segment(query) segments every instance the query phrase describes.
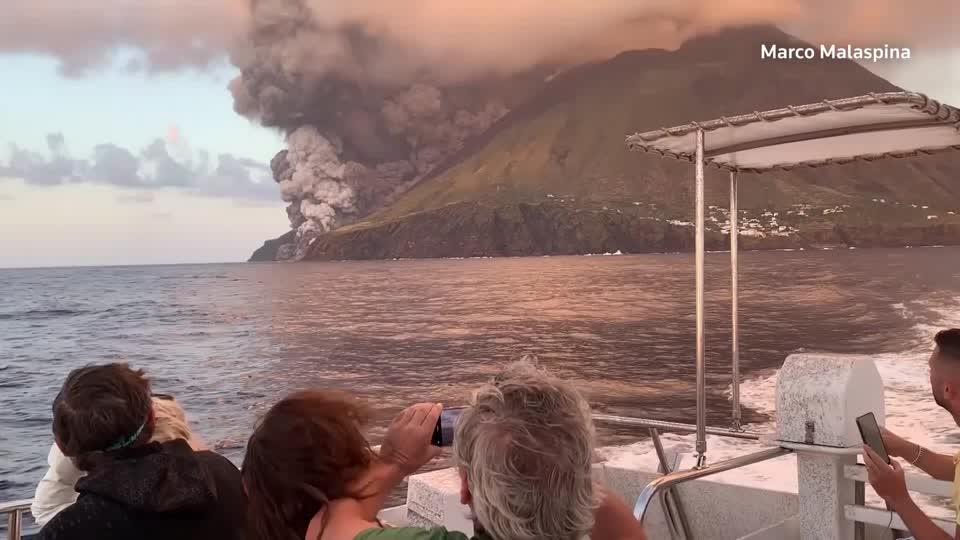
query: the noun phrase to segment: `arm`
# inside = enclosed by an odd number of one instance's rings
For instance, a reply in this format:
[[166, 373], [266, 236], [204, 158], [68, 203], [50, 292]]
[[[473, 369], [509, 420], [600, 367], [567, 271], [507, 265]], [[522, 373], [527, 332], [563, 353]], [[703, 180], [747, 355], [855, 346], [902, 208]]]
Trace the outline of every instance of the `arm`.
[[73, 465], [71, 460], [63, 455], [55, 443], [50, 449], [47, 460], [49, 468], [37, 486], [34, 499], [31, 505], [31, 512], [36, 522], [40, 525], [44, 525], [52, 519], [55, 515], [75, 502], [78, 495], [74, 488], [76, 481], [84, 474]]
[[917, 540], [950, 540], [949, 534], [942, 530], [918, 507], [909, 494], [906, 484], [904, 472], [897, 460], [891, 459], [889, 465], [868, 446], [864, 446], [864, 463], [868, 473], [868, 480], [878, 495], [888, 503], [891, 509], [899, 515], [907, 527]]
[[935, 453], [924, 448], [919, 445], [902, 438], [882, 427], [882, 433], [884, 444], [891, 457], [899, 457], [918, 467], [935, 479], [946, 481], [954, 481], [955, 465], [952, 456]]
[[[908, 494], [905, 498], [898, 500], [891, 501], [891, 506], [897, 513], [904, 522], [916, 540], [951, 540], [950, 535], [938, 526], [927, 516], [923, 512], [909, 496]], [[958, 538], [960, 538], [960, 527], [958, 527]]]
[[600, 540], [647, 540], [641, 525], [636, 519], [631, 511], [619, 496], [601, 487], [601, 503], [595, 513], [595, 525], [590, 537]]
[[[915, 444], [915, 448], [910, 457], [903, 456], [905, 459], [909, 459], [910, 463], [918, 467], [932, 477], [938, 480], [954, 482], [955, 470], [955, 465], [952, 456], [936, 453], [925, 449]], [[916, 459], [919, 454], [919, 459]]]
[[390, 494], [402, 481], [406, 476], [405, 471], [395, 464], [383, 461], [375, 461], [361, 480], [361, 486], [357, 492], [359, 496], [354, 500], [357, 504], [356, 510], [364, 520], [371, 523], [375, 522], [377, 514], [382, 510], [386, 501]]
[[430, 445], [431, 437], [442, 408], [439, 404], [419, 404], [408, 408], [399, 414], [390, 425], [379, 456], [375, 456], [368, 471], [351, 486], [353, 496], [332, 501], [312, 519], [307, 534], [308, 540], [335, 538], [353, 538], [363, 531], [379, 527], [376, 518], [392, 490], [408, 475], [413, 473], [440, 453], [440, 449]]
[[392, 421], [378, 455], [374, 459], [367, 473], [357, 481], [352, 490], [362, 510], [362, 517], [373, 523], [389, 495], [406, 476], [414, 473], [432, 459], [440, 454], [440, 449], [431, 445], [432, 434], [443, 407], [438, 404], [418, 404], [404, 410]]

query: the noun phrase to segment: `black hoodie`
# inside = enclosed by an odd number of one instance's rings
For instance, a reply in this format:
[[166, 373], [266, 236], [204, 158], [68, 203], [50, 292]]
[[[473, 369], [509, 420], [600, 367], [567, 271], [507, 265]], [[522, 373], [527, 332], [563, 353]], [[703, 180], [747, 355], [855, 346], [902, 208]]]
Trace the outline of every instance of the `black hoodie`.
[[99, 466], [77, 482], [76, 490], [79, 494], [76, 503], [58, 513], [36, 536], [36, 540], [127, 540], [131, 539], [184, 540], [242, 539], [245, 519], [245, 503], [239, 470], [226, 458], [210, 451], [194, 452], [183, 439], [162, 444], [156, 443], [113, 453], [111, 460]]

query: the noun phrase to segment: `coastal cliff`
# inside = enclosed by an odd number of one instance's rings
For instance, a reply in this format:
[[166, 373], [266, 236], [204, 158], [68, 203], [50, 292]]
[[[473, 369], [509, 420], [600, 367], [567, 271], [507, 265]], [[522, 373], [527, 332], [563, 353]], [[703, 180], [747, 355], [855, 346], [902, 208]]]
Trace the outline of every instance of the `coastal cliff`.
[[[407, 258], [568, 255], [581, 254], [674, 252], [693, 251], [694, 229], [691, 223], [652, 217], [643, 209], [636, 207], [585, 209], [567, 208], [553, 203], [488, 206], [476, 203], [459, 203], [442, 208], [415, 214], [393, 221], [347, 227], [320, 237], [310, 246], [306, 258], [312, 260], [380, 259]], [[803, 229], [777, 223], [795, 223], [805, 217], [764, 223], [759, 217], [741, 219], [740, 249], [815, 249], [822, 248], [922, 246], [960, 244], [960, 220], [935, 223], [926, 219], [892, 225], [880, 223], [861, 224], [840, 218], [831, 221], [815, 218], [808, 219]], [[709, 222], [705, 239], [707, 250], [729, 249], [729, 236], [719, 220]]]

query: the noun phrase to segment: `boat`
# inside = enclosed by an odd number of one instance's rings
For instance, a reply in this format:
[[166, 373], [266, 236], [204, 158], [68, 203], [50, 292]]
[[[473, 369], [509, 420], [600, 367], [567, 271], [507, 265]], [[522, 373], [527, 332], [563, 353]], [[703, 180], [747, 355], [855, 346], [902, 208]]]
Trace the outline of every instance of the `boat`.
[[[960, 151], [960, 110], [917, 93], [890, 91], [702, 121], [630, 135], [626, 140], [627, 148], [692, 162], [695, 172], [696, 416], [692, 423], [668, 422], [654, 419], [595, 414], [594, 421], [647, 429], [660, 465], [656, 471], [600, 463], [594, 468], [599, 481], [628, 500], [635, 500], [634, 513], [652, 538], [743, 540], [791, 539], [814, 540], [859, 540], [879, 538], [890, 529], [905, 530], [903, 522], [887, 509], [868, 506], [865, 501], [866, 473], [856, 460], [862, 444], [853, 419], [865, 412], [874, 412], [883, 423], [883, 381], [870, 357], [823, 354], [790, 355], [778, 375], [775, 432], [756, 433], [743, 428], [740, 401], [738, 294], [738, 177], [741, 172], [764, 173], [801, 167], [822, 167], [862, 160], [873, 161]], [[729, 171], [730, 188], [731, 326], [731, 426], [706, 426], [704, 315], [704, 190], [706, 166]], [[466, 507], [459, 504], [457, 471], [447, 468], [410, 477], [406, 504], [382, 511], [381, 518], [386, 524], [437, 526], [473, 534]], [[735, 482], [717, 483], [709, 478], [742, 474], [752, 466], [788, 457], [796, 458], [797, 494]], [[750, 441], [758, 447], [757, 451], [708, 464], [707, 435]], [[691, 467], [681, 469], [682, 456], [662, 444], [661, 432], [695, 434], [695, 453]], [[30, 500], [0, 504], [0, 514], [8, 516], [8, 539], [18, 540]], [[951, 484], [909, 474], [907, 481], [910, 490], [936, 496], [952, 496]], [[954, 520], [935, 520], [947, 532], [954, 535]]]
[[[960, 151], [960, 110], [917, 93], [889, 91], [684, 124], [631, 135], [626, 140], [627, 148], [691, 162], [695, 171], [696, 418], [693, 423], [666, 422], [654, 419], [594, 414], [594, 421], [647, 429], [660, 465], [656, 471], [620, 465], [595, 467], [598, 479], [627, 500], [635, 501], [634, 514], [644, 525], [650, 538], [744, 540], [858, 540], [880, 538], [891, 529], [906, 530], [901, 520], [889, 510], [866, 505], [866, 473], [856, 460], [862, 445], [855, 423], [856, 416], [873, 410], [883, 422], [883, 383], [870, 357], [823, 354], [790, 355], [777, 378], [776, 430], [772, 433], [756, 433], [743, 429], [740, 403], [738, 282], [738, 182], [740, 172], [764, 173], [803, 167], [822, 167], [859, 161], [874, 161]], [[706, 166], [729, 171], [730, 191], [731, 323], [732, 327], [731, 424], [728, 428], [706, 426], [704, 343], [704, 187]], [[406, 505], [384, 511], [387, 522], [439, 525], [471, 534], [473, 528], [457, 498], [456, 470], [429, 472], [410, 478]], [[755, 486], [736, 477], [763, 462], [784, 461], [788, 456], [796, 459], [797, 494]], [[708, 465], [706, 435], [752, 441], [759, 450]], [[663, 447], [660, 432], [695, 433], [695, 455], [689, 468], [677, 470], [677, 453]], [[951, 484], [908, 474], [908, 487], [915, 492], [942, 497], [952, 496]], [[953, 536], [954, 521], [939, 519], [934, 521]], [[709, 481], [720, 475], [733, 479], [723, 483]]]

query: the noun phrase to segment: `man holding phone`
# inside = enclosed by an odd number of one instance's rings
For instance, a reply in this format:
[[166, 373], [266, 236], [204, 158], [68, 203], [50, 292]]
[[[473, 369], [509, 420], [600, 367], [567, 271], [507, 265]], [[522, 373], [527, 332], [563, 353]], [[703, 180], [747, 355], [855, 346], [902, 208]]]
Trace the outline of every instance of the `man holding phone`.
[[[916, 540], [947, 540], [952, 538], [934, 523], [911, 498], [906, 486], [904, 471], [896, 459], [890, 459], [889, 463], [865, 444], [864, 458], [869, 480], [874, 489], [902, 519]], [[931, 387], [935, 402], [950, 413], [960, 427], [960, 328], [940, 331], [935, 337], [936, 346], [929, 360]], [[954, 482], [953, 509], [960, 510], [960, 492], [957, 471], [960, 466], [956, 457], [933, 452], [883, 429], [883, 442], [890, 457], [900, 457], [923, 470], [935, 479]], [[960, 540], [960, 511], [958, 510], [956, 540]]]

